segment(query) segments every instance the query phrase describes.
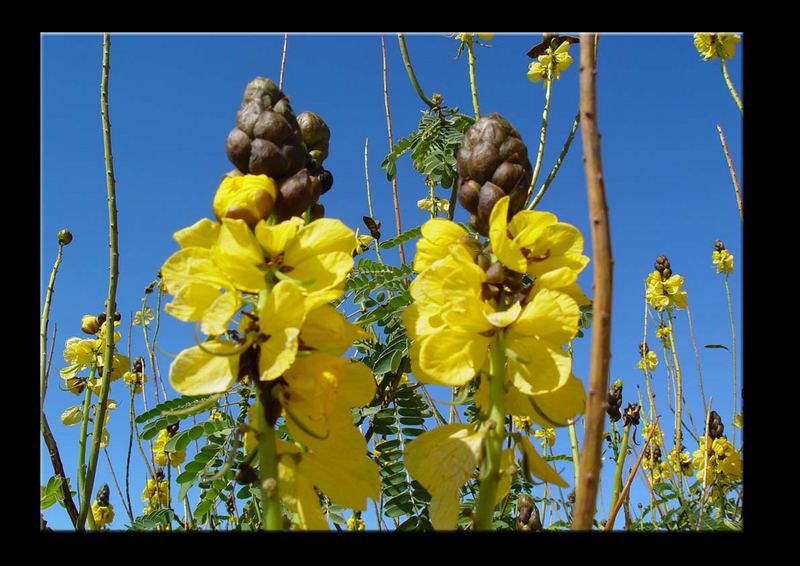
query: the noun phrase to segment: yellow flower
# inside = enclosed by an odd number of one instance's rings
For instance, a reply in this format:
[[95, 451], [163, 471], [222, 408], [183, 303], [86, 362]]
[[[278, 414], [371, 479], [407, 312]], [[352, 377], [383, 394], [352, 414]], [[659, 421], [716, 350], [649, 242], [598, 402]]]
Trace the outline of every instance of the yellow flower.
[[82, 412], [80, 406], [73, 406], [65, 410], [61, 415], [61, 423], [67, 426], [71, 426], [81, 422], [82, 418]]
[[560, 71], [566, 70], [571, 64], [573, 60], [568, 51], [570, 45], [569, 41], [563, 41], [554, 52], [551, 47], [547, 48], [546, 53], [539, 56], [537, 61], [530, 63], [527, 74], [528, 80], [535, 83], [543, 79], [549, 79], [551, 78], [560, 79]]
[[651, 350], [646, 353], [646, 355], [640, 359], [636, 366], [639, 369], [643, 371], [646, 369], [649, 373], [650, 372], [654, 371], [658, 363], [658, 359], [656, 353]]
[[144, 310], [136, 311], [132, 324], [137, 325], [143, 324], [148, 327], [149, 321], [153, 319], [152, 309], [149, 307], [145, 307]]
[[517, 213], [508, 223], [507, 219], [510, 197], [503, 197], [495, 204], [490, 217], [490, 239], [494, 254], [507, 268], [536, 277], [535, 286], [557, 289], [573, 297], [579, 305], [588, 304], [588, 300], [576, 284], [577, 276], [589, 262], [589, 258], [583, 255], [583, 237], [574, 226], [558, 221], [555, 215], [545, 212], [525, 210]]
[[495, 33], [485, 32], [462, 32], [456, 33], [453, 37], [457, 40], [466, 43], [471, 43], [475, 35], [480, 39], [485, 41], [489, 41], [493, 39]]
[[671, 333], [671, 329], [666, 326], [660, 326], [656, 331], [656, 337], [664, 341], [668, 340]]
[[96, 499], [92, 505], [91, 509], [95, 524], [99, 530], [112, 522], [114, 518], [113, 506], [110, 504], [106, 505], [102, 505]]
[[718, 57], [724, 59], [729, 59], [733, 57], [735, 49], [735, 44], [741, 40], [741, 36], [737, 34], [723, 33], [694, 33], [694, 44], [697, 50], [705, 61]]
[[437, 261], [447, 257], [452, 246], [462, 247], [474, 257], [477, 252], [478, 241], [470, 238], [467, 231], [457, 224], [448, 220], [433, 218], [424, 223], [421, 228], [421, 238], [417, 244], [416, 252], [413, 262], [413, 267], [416, 272], [420, 273], [427, 269]]
[[365, 531], [365, 521], [360, 518], [360, 513], [355, 513], [349, 517], [347, 521], [347, 526], [348, 530], [353, 531]]
[[355, 238], [355, 243], [353, 253], [353, 255], [359, 255], [366, 252], [369, 248], [372, 241], [373, 241], [373, 237], [369, 234], [359, 235], [356, 229]]
[[[725, 482], [735, 481], [742, 478], [743, 471], [741, 458], [739, 453], [725, 437], [721, 437], [713, 440], [710, 446], [707, 461], [708, 466], [707, 471], [707, 481], [709, 481], [713, 473], [719, 474], [721, 480]], [[701, 437], [700, 446], [693, 454], [693, 466], [697, 470], [696, 477], [698, 481], [703, 481], [703, 472], [705, 437]]]
[[124, 382], [130, 386], [134, 387], [134, 393], [140, 393], [142, 389], [142, 384], [148, 381], [147, 377], [144, 373], [140, 372], [131, 372], [129, 371], [124, 373], [122, 377]]
[[676, 473], [682, 473], [688, 476], [692, 474], [693, 461], [688, 452], [679, 452], [676, 447], [669, 453], [668, 458], [669, 464], [672, 470]]
[[84, 333], [92, 335], [96, 334], [99, 329], [100, 325], [95, 315], [90, 315], [88, 314], [81, 317], [81, 329]]
[[421, 210], [429, 212], [434, 211], [434, 205], [437, 211], [449, 212], [449, 201], [446, 199], [431, 197], [429, 196], [424, 199], [417, 200], [417, 207]]
[[545, 428], [543, 429], [534, 431], [533, 437], [540, 439], [543, 450], [546, 445], [553, 446], [555, 442], [555, 430], [552, 428]]
[[265, 219], [271, 214], [276, 200], [277, 188], [275, 181], [266, 175], [247, 175], [224, 177], [215, 195], [212, 206], [214, 213], [218, 219], [227, 218], [242, 219], [252, 228], [260, 220]]
[[92, 364], [95, 360], [96, 353], [95, 349], [96, 339], [81, 339], [76, 337], [72, 337], [66, 340], [63, 352], [63, 357], [68, 366], [59, 371], [61, 378], [67, 380], [75, 377], [78, 372]]
[[516, 416], [515, 414], [512, 418], [513, 425], [518, 429], [523, 431], [528, 432], [533, 425], [534, 424], [532, 420], [529, 416]]
[[729, 253], [727, 249], [719, 251], [716, 250], [712, 252], [712, 262], [716, 269], [716, 273], [731, 273], [733, 270], [733, 255]]
[[[142, 493], [141, 500], [148, 503], [148, 508], [152, 509], [159, 506], [166, 509], [169, 505], [169, 482], [166, 480], [162, 480], [158, 481], [149, 477]], [[147, 508], [144, 513], [148, 513]]]
[[170, 452], [165, 452], [164, 447], [171, 437], [166, 429], [162, 429], [156, 438], [153, 442], [153, 451], [156, 464], [160, 466], [165, 466], [168, 460], [170, 465], [176, 468], [185, 460], [186, 454], [185, 450]]
[[682, 276], [675, 274], [664, 281], [660, 272], [656, 270], [650, 273], [646, 280], [646, 299], [651, 306], [660, 312], [666, 309], [671, 310], [673, 307], [681, 309], [686, 309], [687, 292], [681, 289], [684, 282]]

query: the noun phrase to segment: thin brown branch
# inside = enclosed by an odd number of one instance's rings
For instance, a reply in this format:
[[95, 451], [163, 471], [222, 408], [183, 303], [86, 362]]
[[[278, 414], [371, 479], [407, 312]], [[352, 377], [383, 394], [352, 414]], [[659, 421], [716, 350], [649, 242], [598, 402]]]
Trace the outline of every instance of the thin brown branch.
[[719, 124], [716, 125], [722, 146], [734, 187], [740, 218], [743, 222], [743, 206], [740, 188], [730, 154], [728, 148], [724, 134]]
[[287, 49], [288, 37], [288, 33], [284, 33], [282, 52], [280, 68], [279, 81], [279, 90], [282, 90], [283, 86], [284, 74], [286, 57]]
[[[388, 93], [387, 69], [385, 44], [383, 36], [381, 36], [382, 67], [383, 71], [383, 89], [388, 138], [390, 152], [393, 152], [394, 147], [390, 109]], [[402, 233], [396, 173], [392, 180], [392, 189], [393, 201], [396, 229], [398, 235]], [[406, 263], [403, 244], [399, 243], [399, 256], [402, 264]], [[404, 46], [404, 40], [401, 40], [401, 46]]]
[[44, 413], [42, 413], [41, 418], [42, 435], [49, 454], [55, 475], [61, 477], [62, 481], [61, 484], [64, 503], [68, 514], [74, 527], [78, 524], [79, 513], [72, 498], [68, 483], [68, 479], [64, 471], [63, 465], [57, 445]]
[[656, 429], [659, 417], [656, 417], [654, 424], [647, 436], [645, 442], [631, 471], [628, 477], [621, 493], [610, 515], [609, 516], [604, 530], [608, 531], [613, 528], [614, 521], [624, 501], [627, 497], [634, 478], [643, 458], [646, 449]]
[[581, 125], [588, 204], [591, 222], [592, 250], [594, 258], [593, 301], [594, 322], [591, 345], [588, 395], [583, 449], [581, 455], [581, 471], [576, 492], [576, 501], [572, 529], [577, 530], [591, 530], [596, 507], [596, 499], [600, 475], [602, 442], [610, 353], [612, 278], [613, 263], [608, 212], [606, 201], [601, 159], [600, 136], [597, 123], [596, 76], [596, 63], [594, 53], [595, 34], [581, 34], [580, 80], [580, 99]]

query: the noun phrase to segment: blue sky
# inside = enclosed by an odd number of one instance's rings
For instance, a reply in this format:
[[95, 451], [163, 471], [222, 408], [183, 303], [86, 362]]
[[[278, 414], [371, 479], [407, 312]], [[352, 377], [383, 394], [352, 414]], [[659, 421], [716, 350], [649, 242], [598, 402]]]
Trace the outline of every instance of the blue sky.
[[[742, 230], [731, 183], [715, 125], [723, 126], [739, 179], [743, 180], [741, 117], [726, 88], [717, 60], [703, 63], [687, 35], [611, 35], [601, 37], [598, 58], [598, 113], [614, 258], [611, 379], [624, 379], [624, 402], [635, 401], [637, 384], [644, 390], [642, 374], [635, 369], [642, 332], [643, 282], [658, 254], [668, 255], [674, 272], [684, 276], [701, 360], [706, 395], [731, 431], [731, 359], [727, 350], [702, 348], [703, 344], [731, 344], [723, 282], [711, 264], [712, 243], [719, 237], [736, 257], [736, 271], [730, 278], [737, 334], [741, 339]], [[211, 214], [211, 201], [221, 174], [231, 168], [223, 149], [246, 83], [257, 75], [278, 78], [282, 43], [281, 35], [114, 35], [111, 52], [110, 107], [119, 214], [120, 276], [117, 301], [124, 318], [123, 342], [127, 341], [127, 316], [139, 308], [144, 287], [152, 281], [164, 260], [177, 249], [171, 233]], [[77, 427], [63, 428], [57, 417], [80, 398], [59, 390], [60, 351], [66, 338], [80, 335], [80, 316], [101, 311], [107, 290], [107, 220], [99, 98], [101, 35], [44, 35], [41, 42], [41, 298], [56, 254], [56, 231], [67, 226], [74, 235], [58, 275], [50, 320], [59, 327], [46, 407], [69, 475], [75, 475]], [[325, 119], [333, 133], [326, 167], [335, 175], [334, 188], [321, 199], [328, 215], [356, 228], [367, 211], [364, 180], [364, 141], [369, 137], [369, 171], [376, 217], [383, 221], [384, 238], [394, 234], [391, 188], [379, 164], [387, 152], [379, 35], [293, 35], [289, 37], [284, 86], [296, 113], [312, 109]], [[526, 80], [527, 52], [541, 34], [496, 35], [489, 48], [476, 48], [477, 85], [482, 113], [500, 112], [512, 123], [535, 156], [545, 89]], [[427, 94], [442, 92], [445, 103], [472, 114], [466, 56], [454, 59], [458, 43], [444, 34], [407, 35], [408, 48], [419, 82]], [[578, 227], [586, 238], [586, 254], [592, 256], [579, 132], [557, 178], [538, 207]], [[578, 106], [578, 48], [570, 48], [575, 62], [554, 85], [541, 179], [545, 178], [560, 151]], [[395, 141], [414, 130], [424, 107], [406, 77], [395, 35], [386, 39], [390, 100]], [[427, 193], [422, 178], [404, 157], [397, 165], [403, 229], [421, 224], [428, 216], [415, 206]], [[688, 404], [699, 428], [702, 420], [694, 359], [684, 311], [674, 323]], [[127, 393], [119, 382], [110, 393], [122, 406], [111, 416], [109, 453], [120, 476], [127, 448]], [[163, 351], [177, 352], [193, 343], [192, 327], [164, 315], [158, 340]], [[663, 360], [653, 381], [663, 421], [670, 423]], [[574, 371], [581, 380], [588, 376], [589, 337], [576, 341]], [[131, 495], [136, 513], [145, 475], [135, 454]], [[729, 68], [732, 80], [742, 94], [741, 41]], [[56, 505], [44, 513], [53, 528], [68, 526], [67, 514]], [[46, 449], [41, 442], [41, 482], [53, 475]], [[116, 528], [128, 522], [112, 484]], [[566, 429], [557, 431], [556, 452], [568, 452]], [[592, 263], [578, 281], [591, 297]], [[140, 332], [134, 326], [133, 355], [145, 355]], [[111, 481], [102, 455], [96, 485]], [[602, 493], [608, 498], [611, 484], [606, 465]], [[650, 323], [649, 345], [662, 357]], [[167, 375], [170, 358], [159, 356], [161, 373]], [[397, 261], [396, 250], [384, 253], [384, 260]], [[606, 515], [609, 501], [603, 500], [598, 517]], [[633, 500], [643, 495], [637, 479]], [[563, 475], [572, 484], [572, 470], [566, 467]], [[460, 207], [455, 219], [467, 220]]]

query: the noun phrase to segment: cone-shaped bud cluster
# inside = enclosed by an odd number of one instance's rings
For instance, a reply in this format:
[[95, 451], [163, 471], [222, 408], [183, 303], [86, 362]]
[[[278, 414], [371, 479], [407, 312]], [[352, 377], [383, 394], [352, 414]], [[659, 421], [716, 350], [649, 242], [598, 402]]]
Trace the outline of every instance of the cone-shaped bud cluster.
[[714, 440], [723, 436], [724, 428], [720, 415], [715, 411], [711, 411], [707, 429], [705, 434]]
[[622, 420], [624, 426], [634, 425], [638, 425], [640, 421], [640, 405], [636, 404], [628, 403], [625, 409]]
[[[660, 447], [656, 444], [650, 443], [645, 447], [644, 452], [643, 458], [648, 461], [651, 459], [651, 455], [654, 463], [661, 463], [662, 455]], [[651, 452], [651, 446], [652, 448], [652, 455]]]
[[541, 530], [542, 526], [537, 507], [531, 497], [525, 494], [521, 494], [518, 499], [517, 505], [518, 513], [516, 520], [516, 526], [518, 531], [536, 531]]
[[102, 506], [108, 506], [109, 502], [109, 497], [110, 493], [108, 485], [104, 484], [97, 492], [97, 502]]
[[622, 417], [621, 411], [622, 399], [622, 385], [621, 380], [617, 380], [612, 385], [608, 392], [607, 399], [607, 409], [606, 411], [612, 422], [618, 422]]
[[469, 128], [457, 153], [458, 183], [458, 198], [463, 207], [471, 213], [470, 224], [480, 234], [487, 236], [490, 215], [495, 203], [504, 196], [510, 195], [508, 214], [509, 221], [524, 206], [532, 176], [532, 169], [528, 156], [528, 151], [519, 134], [503, 117], [495, 112], [482, 117]]
[[671, 277], [672, 275], [671, 267], [669, 261], [666, 256], [661, 255], [657, 257], [654, 267], [661, 275], [663, 280], [665, 281]]
[[714, 245], [714, 250], [720, 252], [726, 249], [722, 241], [718, 239], [716, 239]]
[[[333, 183], [332, 175], [321, 166], [327, 156], [330, 137], [329, 128], [319, 116], [312, 112], [304, 112], [296, 117], [286, 96], [271, 79], [258, 77], [247, 84], [242, 102], [236, 116], [236, 127], [229, 133], [226, 143], [227, 156], [237, 169], [227, 175], [231, 182], [230, 192], [237, 193], [250, 187], [251, 191], [238, 200], [232, 194], [220, 199], [215, 211], [218, 217], [242, 218], [251, 224], [276, 212], [278, 222], [303, 214]], [[276, 183], [274, 198], [269, 187], [240, 186], [233, 184], [239, 174], [265, 175]], [[232, 214], [227, 213], [231, 199], [236, 200], [232, 206], [236, 207]]]

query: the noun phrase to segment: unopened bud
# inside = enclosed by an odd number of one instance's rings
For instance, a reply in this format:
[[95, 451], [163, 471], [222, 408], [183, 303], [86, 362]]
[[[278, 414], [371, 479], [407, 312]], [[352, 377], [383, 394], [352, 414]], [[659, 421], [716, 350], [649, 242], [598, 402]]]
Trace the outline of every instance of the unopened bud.
[[85, 334], [93, 335], [97, 333], [100, 327], [100, 324], [96, 316], [87, 314], [81, 317], [81, 329]]
[[63, 229], [58, 232], [58, 242], [63, 246], [67, 245], [71, 243], [73, 239], [71, 232], [67, 229]]

